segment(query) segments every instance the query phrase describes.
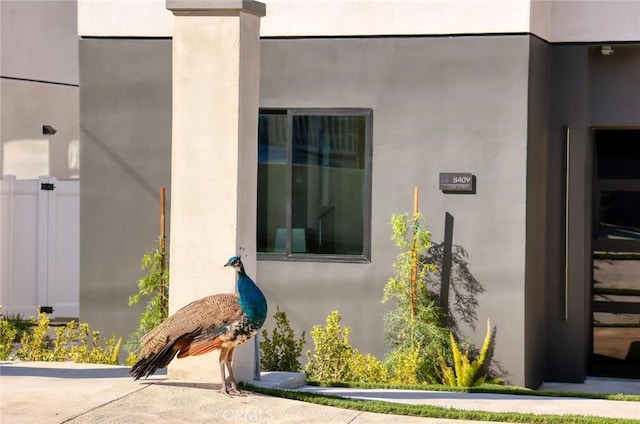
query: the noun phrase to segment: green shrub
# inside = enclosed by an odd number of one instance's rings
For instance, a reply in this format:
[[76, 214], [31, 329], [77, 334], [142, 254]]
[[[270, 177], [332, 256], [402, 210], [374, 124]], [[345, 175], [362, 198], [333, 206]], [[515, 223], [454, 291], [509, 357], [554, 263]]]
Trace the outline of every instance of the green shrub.
[[[87, 323], [81, 323], [78, 327], [79, 334], [78, 339], [79, 343], [71, 346], [69, 352], [71, 360], [78, 363], [86, 363], [107, 364], [114, 365], [118, 363], [118, 355], [122, 339], [120, 337], [116, 342], [116, 337], [114, 333], [109, 339], [104, 340], [104, 349], [100, 344], [100, 335], [99, 331], [90, 331]], [[91, 341], [89, 341], [89, 334], [91, 334]]]
[[138, 358], [136, 354], [132, 352], [129, 352], [126, 361], [125, 359], [125, 364], [130, 367], [132, 367], [138, 362]]
[[[443, 377], [443, 384], [448, 386], [467, 387], [471, 387], [480, 385], [486, 382], [488, 371], [488, 366], [491, 361], [491, 355], [495, 332], [491, 330], [490, 322], [487, 320], [487, 330], [482, 347], [479, 353], [475, 359], [470, 358], [469, 350], [462, 352], [452, 332], [450, 335], [450, 341], [453, 354], [453, 366], [449, 366], [443, 354], [440, 355], [439, 360], [442, 369]], [[495, 380], [491, 383], [500, 383]]]
[[414, 346], [405, 346], [393, 350], [386, 356], [385, 361], [388, 367], [393, 370], [393, 374], [389, 382], [400, 384], [417, 384], [429, 380], [429, 373], [424, 371], [426, 359], [422, 354], [422, 350], [418, 344]]
[[312, 356], [309, 350], [307, 354], [309, 361], [306, 368], [307, 374], [313, 378], [322, 381], [330, 382], [349, 381], [351, 376], [349, 370], [349, 361], [353, 350], [349, 342], [350, 327], [341, 328], [340, 324], [341, 318], [338, 311], [334, 311], [326, 318], [326, 328], [319, 325], [314, 326], [310, 333], [314, 342], [315, 350]]
[[[108, 339], [104, 341], [104, 348], [100, 344], [100, 338], [98, 330], [91, 332], [88, 323], [77, 324], [73, 321], [69, 322], [66, 326], [56, 329], [55, 333], [56, 337], [52, 342], [47, 335], [50, 322], [48, 316], [40, 312], [37, 323], [31, 334], [24, 332], [21, 341], [22, 345], [16, 354], [19, 359], [26, 361], [64, 361], [71, 360], [75, 362], [110, 364], [114, 365], [118, 363], [118, 354], [121, 342], [121, 338], [117, 340], [115, 334]], [[91, 333], [91, 341], [88, 340]]]
[[365, 355], [361, 353], [356, 349], [353, 349], [353, 352], [349, 362], [349, 367], [352, 381], [356, 382], [379, 383], [387, 383], [389, 379], [388, 368], [374, 356], [370, 354]]
[[370, 354], [364, 355], [350, 345], [349, 341], [350, 327], [346, 326], [343, 329], [340, 325], [341, 317], [337, 311], [333, 311], [327, 318], [325, 327], [318, 325], [314, 326], [311, 333], [315, 348], [313, 355], [308, 350], [307, 355], [309, 359], [306, 369], [307, 374], [313, 379], [325, 382], [342, 382], [347, 381], [370, 382], [386, 382], [388, 378], [388, 371], [383, 364]]
[[[17, 314], [8, 314], [0, 313], [0, 320], [8, 322], [11, 326], [17, 330], [17, 333], [15, 334], [13, 342], [18, 342], [24, 332], [30, 332], [33, 325], [35, 324], [33, 320], [25, 319], [23, 315], [19, 313]], [[1, 306], [0, 309], [1, 312]]]
[[53, 353], [50, 348], [52, 344], [51, 341], [47, 335], [50, 321], [46, 313], [40, 313], [36, 324], [32, 329], [31, 333], [23, 333], [20, 341], [21, 345], [20, 349], [15, 353], [20, 360], [27, 361], [51, 361]]
[[18, 334], [18, 329], [9, 321], [4, 319], [0, 319], [0, 360], [8, 360], [13, 347], [13, 343]]
[[275, 324], [270, 337], [266, 329], [262, 330], [263, 341], [260, 342], [261, 362], [261, 368], [265, 371], [284, 371], [299, 372], [302, 368], [299, 360], [305, 341], [305, 332], [303, 331], [299, 339], [296, 341], [294, 332], [287, 317], [286, 312], [282, 311], [277, 306], [277, 312], [274, 314]]

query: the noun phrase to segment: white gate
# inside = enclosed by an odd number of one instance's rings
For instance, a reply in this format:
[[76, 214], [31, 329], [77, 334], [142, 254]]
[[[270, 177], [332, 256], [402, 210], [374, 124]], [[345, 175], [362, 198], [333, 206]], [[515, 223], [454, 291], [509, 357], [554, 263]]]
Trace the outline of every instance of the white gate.
[[79, 180], [60, 180], [50, 177], [41, 177], [37, 180], [16, 180], [14, 176], [4, 176], [2, 180], [0, 210], [0, 304], [4, 313], [21, 313], [27, 317], [36, 315], [38, 307], [50, 307], [54, 309], [50, 316], [58, 318], [63, 317], [78, 318], [79, 311]]

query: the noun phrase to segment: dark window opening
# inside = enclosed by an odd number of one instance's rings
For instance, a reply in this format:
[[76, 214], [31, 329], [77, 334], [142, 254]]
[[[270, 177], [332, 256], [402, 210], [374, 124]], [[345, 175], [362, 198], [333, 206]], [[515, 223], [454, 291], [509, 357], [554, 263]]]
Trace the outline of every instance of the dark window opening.
[[371, 171], [371, 141], [372, 119], [370, 110], [292, 110], [262, 110], [259, 116], [257, 246], [263, 257], [321, 260], [325, 259], [348, 260], [368, 260], [369, 254]]

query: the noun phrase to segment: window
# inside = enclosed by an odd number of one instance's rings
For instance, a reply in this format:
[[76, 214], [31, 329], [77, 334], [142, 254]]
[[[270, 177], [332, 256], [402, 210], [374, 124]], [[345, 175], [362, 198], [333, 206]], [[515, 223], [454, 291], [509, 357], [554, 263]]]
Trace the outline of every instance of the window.
[[257, 246], [262, 258], [321, 260], [346, 260], [363, 261], [368, 260], [370, 248], [369, 244], [371, 181], [371, 144], [372, 112], [367, 109], [333, 110], [291, 110], [261, 110], [259, 115], [258, 146], [258, 173]]

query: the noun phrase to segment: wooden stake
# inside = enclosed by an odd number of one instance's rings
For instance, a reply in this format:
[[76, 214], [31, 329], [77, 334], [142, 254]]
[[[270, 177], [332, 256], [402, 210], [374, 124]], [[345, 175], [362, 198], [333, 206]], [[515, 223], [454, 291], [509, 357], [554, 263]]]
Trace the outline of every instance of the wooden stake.
[[413, 221], [413, 234], [412, 257], [412, 274], [411, 278], [412, 284], [412, 290], [416, 291], [415, 290], [415, 284], [417, 280], [417, 238], [416, 236], [419, 229], [418, 215], [419, 205], [419, 188], [414, 186], [414, 198]]
[[416, 186], [414, 190], [413, 231], [413, 237], [411, 255], [411, 281], [410, 296], [411, 306], [412, 328], [411, 335], [412, 333], [412, 340], [414, 336], [415, 319], [417, 308], [417, 283], [418, 263], [417, 240], [417, 233], [419, 229], [418, 215], [419, 205], [419, 188]]
[[166, 253], [165, 242], [166, 237], [165, 232], [165, 187], [161, 185], [160, 192], [160, 243], [161, 265], [161, 271], [163, 275], [160, 285], [161, 306], [161, 319], [163, 320], [167, 317], [168, 313], [165, 305], [167, 305], [166, 290], [166, 282], [164, 276], [164, 272], [166, 268], [166, 262], [165, 257]]

